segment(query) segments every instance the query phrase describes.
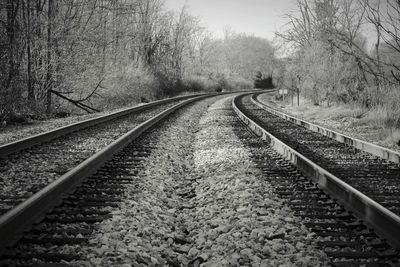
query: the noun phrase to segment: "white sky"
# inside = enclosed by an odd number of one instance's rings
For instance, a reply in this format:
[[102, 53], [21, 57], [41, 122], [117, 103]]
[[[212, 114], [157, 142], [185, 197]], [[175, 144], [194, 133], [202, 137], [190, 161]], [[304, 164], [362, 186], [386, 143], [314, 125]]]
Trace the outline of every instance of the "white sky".
[[189, 13], [200, 18], [202, 25], [206, 27], [211, 33], [219, 37], [223, 36], [223, 30], [227, 25], [235, 32], [239, 33], [243, 32], [272, 40], [275, 32], [280, 30], [288, 20], [284, 18], [284, 14], [295, 10], [296, 0], [165, 0], [165, 5], [170, 9], [179, 10], [187, 3]]

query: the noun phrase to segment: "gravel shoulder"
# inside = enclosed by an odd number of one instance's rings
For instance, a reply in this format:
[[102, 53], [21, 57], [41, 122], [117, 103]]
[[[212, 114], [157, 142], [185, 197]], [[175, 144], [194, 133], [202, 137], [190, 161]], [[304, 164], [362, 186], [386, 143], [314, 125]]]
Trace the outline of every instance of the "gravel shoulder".
[[369, 118], [369, 116], [374, 116], [358, 108], [353, 108], [346, 106], [323, 107], [319, 106], [314, 106], [309, 103], [302, 101], [300, 106], [285, 105], [281, 103], [276, 102], [272, 96], [268, 94], [261, 94], [259, 99], [264, 103], [280, 110], [285, 113], [305, 120], [310, 122], [355, 138], [367, 141], [380, 146], [400, 152], [400, 147], [398, 143], [400, 140], [400, 129], [393, 129], [385, 127], [380, 123]]
[[29, 124], [14, 125], [10, 125], [4, 128], [0, 128], [0, 145], [2, 145], [45, 132], [52, 130], [75, 123], [86, 120], [102, 116], [125, 109], [125, 108], [118, 109], [109, 111], [99, 112], [83, 115], [75, 115], [64, 118], [60, 118], [41, 121], [33, 121]]
[[234, 133], [232, 122], [236, 120], [230, 107], [231, 97], [220, 98], [219, 102], [211, 99], [194, 104], [188, 109], [171, 118], [166, 122], [168, 126], [152, 131], [152, 144], [157, 143], [156, 148], [144, 162], [145, 167], [136, 177], [135, 182], [127, 187], [124, 199], [119, 208], [113, 211], [113, 217], [99, 225], [88, 246], [81, 249], [79, 253], [83, 258], [78, 264], [84, 266], [256, 266], [325, 266], [326, 258], [324, 253], [316, 249], [314, 237], [273, 192], [269, 184], [262, 181], [260, 172], [251, 161], [250, 153]]

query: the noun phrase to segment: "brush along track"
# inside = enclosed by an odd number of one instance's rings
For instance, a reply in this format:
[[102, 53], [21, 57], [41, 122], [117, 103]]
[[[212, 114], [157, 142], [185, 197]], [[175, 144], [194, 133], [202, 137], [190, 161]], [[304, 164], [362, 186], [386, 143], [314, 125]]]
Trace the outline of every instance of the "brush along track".
[[[354, 188], [352, 182], [357, 181], [357, 185], [369, 183], [368, 178], [372, 181], [379, 179], [377, 175], [391, 173], [393, 179], [399, 176], [398, 166], [393, 163], [383, 161], [364, 152], [360, 152], [352, 148], [328, 138], [292, 124], [261, 109], [250, 101], [250, 95], [237, 97], [233, 103], [236, 112], [246, 124], [250, 126], [256, 134], [269, 142], [271, 146], [293, 163], [307, 176], [316, 182], [318, 186], [342, 202], [345, 206], [377, 231], [380, 235], [384, 237], [395, 247], [400, 248], [400, 218], [396, 215], [369, 197], [369, 192], [365, 194]], [[372, 167], [364, 164], [369, 161], [375, 163]], [[371, 184], [367, 184], [364, 188], [369, 188], [372, 192]], [[356, 170], [362, 166], [368, 170]], [[365, 176], [351, 177], [359, 173]], [[332, 174], [329, 170], [336, 171], [340, 171]], [[374, 188], [379, 191], [379, 186]], [[378, 163], [384, 163], [380, 167]], [[358, 162], [351, 157], [357, 158]]]
[[[118, 112], [118, 116], [114, 115], [109, 115], [96, 119], [78, 123], [71, 127], [62, 131], [63, 136], [59, 136], [59, 131], [52, 131], [45, 134], [46, 138], [44, 143], [39, 143], [34, 136], [32, 139], [25, 139], [22, 145], [15, 144], [11, 144], [7, 151], [0, 149], [3, 153], [4, 158], [0, 158], [0, 216], [31, 196], [89, 157], [141, 123], [162, 111], [183, 100], [179, 97], [177, 100], [161, 101], [156, 105], [144, 106], [132, 109], [134, 112]], [[11, 150], [16, 151], [5, 156], [5, 154]], [[18, 149], [22, 147], [27, 147], [23, 150]]]
[[[145, 131], [158, 122], [179, 108], [192, 102], [208, 96], [200, 96], [179, 103], [161, 112], [155, 116], [138, 125], [133, 129], [129, 131], [107, 146], [93, 155], [53, 182], [49, 184], [38, 192], [2, 216], [0, 218], [0, 250], [1, 251], [8, 245], [18, 239], [20, 234], [25, 230], [31, 227], [33, 223], [43, 218], [47, 211], [51, 210], [54, 206], [58, 204], [67, 193], [71, 191], [89, 176], [106, 163], [113, 155], [119, 151]], [[89, 197], [87, 201], [91, 202], [93, 200]], [[112, 202], [112, 198], [105, 200]]]

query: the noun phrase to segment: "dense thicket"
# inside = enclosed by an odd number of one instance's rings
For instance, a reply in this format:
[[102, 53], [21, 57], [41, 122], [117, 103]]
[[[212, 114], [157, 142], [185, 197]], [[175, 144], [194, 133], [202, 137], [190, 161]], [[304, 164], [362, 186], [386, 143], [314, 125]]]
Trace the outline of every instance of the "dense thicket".
[[286, 31], [278, 34], [287, 49], [285, 58], [281, 60], [281, 75], [278, 79], [281, 86], [287, 87], [293, 91], [299, 88], [303, 95], [310, 99], [316, 104], [349, 103], [355, 103], [367, 109], [376, 109], [376, 112], [386, 113], [387, 125], [392, 126], [400, 126], [400, 91], [399, 86], [400, 56], [400, 2], [392, 0], [303, 0], [297, 0], [297, 12], [288, 15], [290, 22]]
[[113, 106], [128, 104], [141, 98], [152, 99], [166, 95], [172, 95], [185, 90], [226, 90], [252, 87], [255, 74], [260, 71], [267, 74], [272, 74], [272, 65], [268, 63], [273, 56], [273, 48], [267, 40], [241, 34], [227, 33], [224, 39], [214, 39], [201, 26], [197, 18], [190, 15], [185, 7], [179, 12], [168, 11], [161, 0], [0, 0], [0, 121], [4, 121], [13, 113], [23, 113], [38, 117], [48, 116], [67, 108], [66, 103], [71, 103], [80, 108], [89, 112]]

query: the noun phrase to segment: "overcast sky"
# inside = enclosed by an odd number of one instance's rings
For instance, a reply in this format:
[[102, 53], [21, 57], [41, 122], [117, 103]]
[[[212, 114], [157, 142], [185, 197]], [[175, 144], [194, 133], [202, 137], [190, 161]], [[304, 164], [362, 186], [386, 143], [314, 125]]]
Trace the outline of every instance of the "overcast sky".
[[242, 32], [255, 35], [261, 37], [265, 37], [272, 40], [275, 31], [279, 31], [284, 24], [288, 21], [284, 18], [284, 14], [294, 10], [295, 6], [296, 0], [165, 0], [165, 4], [169, 9], [180, 10], [186, 1], [189, 9], [189, 13], [200, 18], [204, 26], [213, 34], [220, 37], [223, 35], [223, 30], [227, 25], [235, 32]]

